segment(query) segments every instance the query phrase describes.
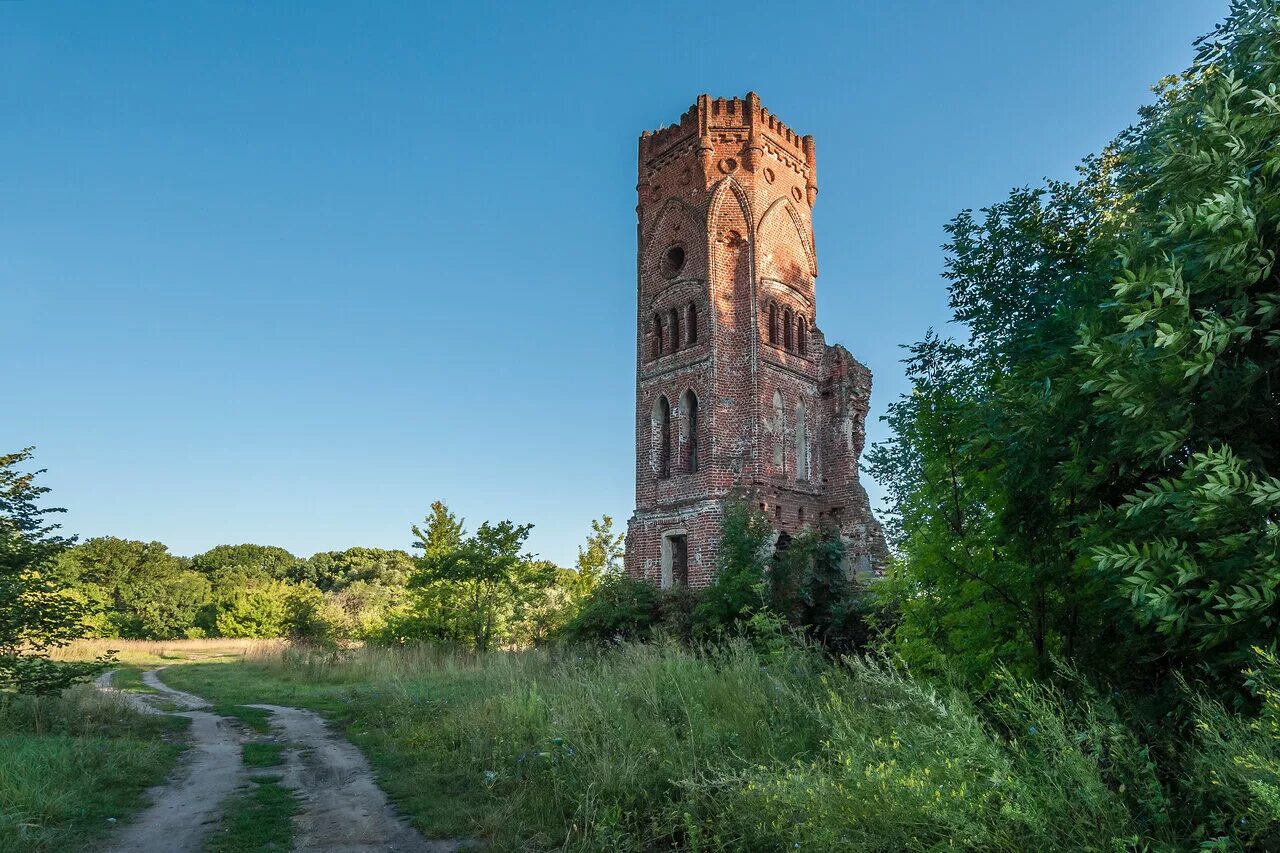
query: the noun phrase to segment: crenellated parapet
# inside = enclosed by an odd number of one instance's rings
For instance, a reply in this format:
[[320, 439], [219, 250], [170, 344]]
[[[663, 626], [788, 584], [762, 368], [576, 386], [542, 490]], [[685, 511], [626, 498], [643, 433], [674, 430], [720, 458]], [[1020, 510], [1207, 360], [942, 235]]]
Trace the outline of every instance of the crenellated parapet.
[[[749, 173], [756, 173], [771, 156], [805, 178], [804, 200], [811, 206], [816, 196], [816, 150], [813, 137], [797, 133], [761, 104], [758, 95], [750, 91], [745, 98], [713, 98], [703, 93], [675, 124], [642, 133], [639, 140], [639, 169], [642, 185], [672, 161], [696, 149], [705, 187], [723, 174], [734, 172], [739, 164]], [[739, 155], [731, 165], [721, 155], [726, 147]]]

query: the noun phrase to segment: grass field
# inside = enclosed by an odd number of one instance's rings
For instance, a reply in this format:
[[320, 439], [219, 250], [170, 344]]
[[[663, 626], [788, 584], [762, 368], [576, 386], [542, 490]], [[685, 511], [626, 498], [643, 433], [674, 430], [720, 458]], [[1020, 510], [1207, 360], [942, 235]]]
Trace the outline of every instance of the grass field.
[[426, 835], [484, 839], [498, 849], [659, 850], [1178, 850], [1189, 840], [1145, 745], [1099, 697], [1074, 698], [1047, 687], [1010, 681], [978, 707], [964, 693], [926, 685], [882, 663], [850, 661], [841, 667], [794, 648], [763, 655], [742, 643], [705, 655], [673, 645], [633, 646], [605, 653], [550, 650], [470, 656], [425, 648], [356, 650], [338, 654], [279, 647], [251, 651], [229, 662], [203, 662], [166, 670], [168, 683], [223, 703], [266, 702], [312, 708], [329, 716], [365, 751], [387, 793]]
[[[1115, 699], [1067, 678], [1057, 687], [1005, 678], [981, 697], [914, 678], [888, 662], [856, 659], [837, 662], [787, 644], [764, 652], [740, 641], [714, 650], [693, 650], [674, 644], [624, 646], [604, 652], [564, 647], [478, 656], [428, 647], [362, 648], [336, 652], [272, 644], [202, 645], [188, 654], [179, 642], [130, 653], [170, 664], [163, 680], [256, 722], [245, 703], [270, 703], [319, 710], [364, 751], [390, 799], [428, 836], [477, 839], [499, 850], [826, 850], [1143, 851], [1268, 849], [1280, 820], [1280, 734], [1204, 701], [1191, 702], [1196, 718], [1182, 720], [1182, 734], [1146, 726]], [[291, 805], [267, 781], [244, 791], [218, 835], [235, 851], [255, 825], [283, 827]], [[252, 763], [274, 760], [266, 749]]]
[[285, 853], [291, 849], [293, 836], [292, 819], [299, 809], [299, 803], [295, 795], [282, 785], [278, 776], [251, 777], [248, 784], [225, 803], [223, 816], [218, 826], [211, 831], [205, 845], [205, 853]]
[[0, 694], [0, 851], [73, 851], [108, 833], [112, 826], [142, 806], [144, 790], [164, 780], [177, 760], [186, 719], [146, 716], [134, 712], [116, 698], [105, 695], [88, 686], [81, 686], [60, 697], [28, 697]]

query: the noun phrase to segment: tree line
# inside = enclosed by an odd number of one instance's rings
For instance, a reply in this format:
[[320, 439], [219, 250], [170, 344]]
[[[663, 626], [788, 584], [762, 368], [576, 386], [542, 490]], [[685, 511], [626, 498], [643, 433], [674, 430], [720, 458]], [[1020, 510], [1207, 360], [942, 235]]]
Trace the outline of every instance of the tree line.
[[303, 559], [278, 546], [254, 544], [220, 545], [190, 557], [175, 555], [163, 544], [102, 535], [82, 541], [63, 535], [49, 517], [64, 510], [40, 505], [48, 489], [35, 482], [41, 471], [24, 470], [33, 457], [32, 447], [0, 457], [0, 682], [42, 689], [35, 666], [57, 687], [83, 674], [78, 667], [66, 667], [68, 678], [56, 678], [46, 652], [80, 636], [134, 639], [290, 637], [315, 643], [439, 641], [463, 644], [479, 650], [538, 642], [562, 629], [601, 580], [621, 574], [622, 540], [608, 514], [594, 521], [573, 567], [566, 569], [528, 553], [524, 546], [533, 525], [483, 522], [473, 533], [441, 502], [435, 502], [423, 525], [411, 525], [413, 551], [360, 547], [321, 552]]

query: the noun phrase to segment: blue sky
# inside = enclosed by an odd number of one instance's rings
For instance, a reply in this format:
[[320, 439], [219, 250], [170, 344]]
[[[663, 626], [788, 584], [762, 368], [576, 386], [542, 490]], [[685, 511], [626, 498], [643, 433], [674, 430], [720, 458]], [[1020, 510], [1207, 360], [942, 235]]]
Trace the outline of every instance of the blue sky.
[[237, 541], [282, 545], [300, 554], [355, 545], [407, 547], [409, 527], [440, 497], [471, 522], [504, 518], [535, 523], [531, 548], [568, 565], [592, 518], [608, 512], [623, 526], [633, 507], [635, 160], [639, 131], [676, 120], [700, 92], [732, 97], [753, 89], [790, 127], [816, 136], [821, 190], [814, 216], [819, 257], [818, 324], [874, 370], [871, 440], [885, 437], [877, 418], [904, 388], [898, 347], [947, 322], [941, 228], [958, 210], [998, 201], [1011, 187], [1063, 176], [1130, 122], [1157, 78], [1187, 66], [1193, 40], [1226, 13], [1226, 0], [1132, 0], [1128, 2], [672, 3], [0, 3], [0, 308], [5, 366], [0, 392], [0, 452], [34, 444], [70, 532], [161, 540], [182, 555]]

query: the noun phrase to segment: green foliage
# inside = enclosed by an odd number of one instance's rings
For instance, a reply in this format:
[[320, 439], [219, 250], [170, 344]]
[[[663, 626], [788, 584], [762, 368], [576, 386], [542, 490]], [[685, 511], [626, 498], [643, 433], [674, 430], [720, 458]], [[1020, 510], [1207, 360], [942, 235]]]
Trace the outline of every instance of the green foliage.
[[287, 635], [290, 627], [289, 618], [291, 614], [289, 603], [292, 587], [284, 581], [275, 579], [261, 568], [233, 566], [214, 570], [210, 575], [213, 603], [204, 616], [204, 626], [218, 636], [227, 637], [267, 638]]
[[106, 833], [111, 825], [107, 819], [123, 820], [146, 803], [145, 789], [162, 782], [176, 763], [179, 747], [165, 738], [186, 723], [184, 719], [142, 715], [131, 710], [118, 700], [84, 685], [55, 696], [31, 696], [0, 694], [0, 850], [4, 853], [77, 850]]
[[1273, 647], [1280, 609], [1280, 279], [1273, 268], [1280, 223], [1280, 110], [1275, 106], [1280, 77], [1277, 6], [1268, 0], [1235, 3], [1227, 21], [1199, 43], [1196, 61], [1185, 74], [1162, 81], [1156, 103], [1101, 156], [1085, 161], [1079, 181], [1014, 191], [1006, 201], [951, 222], [947, 275], [956, 319], [970, 328], [967, 346], [930, 337], [913, 347], [907, 363], [914, 392], [893, 405], [888, 418], [895, 437], [869, 454], [871, 471], [890, 490], [890, 527], [901, 557], [894, 584], [903, 609], [895, 640], [901, 654], [921, 665], [956, 666], [982, 681], [998, 662], [1045, 674], [1055, 653], [1097, 672], [1170, 689], [1169, 671], [1194, 665], [1217, 681], [1232, 682], [1255, 646]]
[[555, 567], [543, 561], [536, 561], [521, 551], [532, 525], [516, 525], [507, 520], [495, 524], [483, 522], [473, 536], [458, 536], [456, 545], [446, 551], [432, 535], [430, 525], [426, 534], [417, 533], [424, 553], [418, 574], [411, 580], [414, 586], [447, 591], [448, 595], [437, 600], [452, 611], [449, 615], [460, 639], [483, 651], [502, 638], [512, 622], [518, 619], [524, 607], [555, 581]]
[[[1269, 813], [1278, 748], [1274, 709], [1243, 716], [1206, 704], [1207, 745], [1183, 740], [1181, 720], [1163, 718], [1156, 724], [1111, 691], [1097, 691], [1071, 670], [1058, 670], [1056, 685], [997, 670], [987, 691], [974, 693], [914, 676], [900, 666], [873, 658], [832, 659], [785, 641], [763, 649], [745, 639], [732, 639], [709, 650], [672, 643], [461, 656], [421, 647], [363, 649], [340, 656], [297, 650], [245, 662], [173, 668], [173, 683], [223, 701], [270, 701], [306, 704], [338, 715], [358, 736], [393, 798], [421, 824], [444, 834], [486, 838], [497, 849], [637, 850], [831, 850], [1154, 851], [1270, 849], [1279, 825]], [[1252, 678], [1261, 693], [1275, 690], [1274, 664], [1262, 662]]]
[[1182, 782], [1190, 791], [1187, 797], [1207, 812], [1207, 820], [1211, 825], [1228, 828], [1232, 837], [1239, 840], [1246, 849], [1268, 850], [1280, 849], [1280, 662], [1272, 652], [1257, 648], [1255, 665], [1246, 671], [1246, 685], [1260, 708], [1255, 715], [1232, 714], [1207, 696], [1196, 696], [1193, 702], [1194, 740]]
[[648, 639], [661, 618], [659, 591], [653, 584], [621, 575], [613, 575], [598, 583], [582, 607], [565, 628], [564, 636], [575, 641], [605, 644]]
[[224, 805], [222, 818], [218, 826], [212, 830], [205, 847], [206, 853], [283, 853], [292, 849], [294, 832], [293, 817], [302, 809], [296, 794], [282, 785], [279, 776], [254, 776], [246, 786], [230, 797]]
[[90, 622], [98, 635], [137, 639], [160, 639], [180, 636], [196, 623], [201, 613], [212, 601], [210, 580], [205, 575], [190, 569], [185, 561], [170, 554], [165, 546], [158, 542], [147, 543], [110, 537], [99, 537], [87, 540], [64, 553], [59, 562], [59, 574], [82, 595], [93, 613]]
[[64, 510], [38, 507], [38, 502], [50, 489], [35, 484], [35, 477], [42, 472], [24, 473], [16, 467], [32, 459], [32, 448], [0, 456], [0, 689], [11, 688], [30, 693], [56, 692], [101, 670], [108, 660], [91, 663], [54, 663], [47, 653], [84, 634], [85, 604], [57, 579], [54, 570], [56, 559], [74, 540], [57, 535], [59, 525], [49, 522], [46, 516]]
[[325, 592], [340, 591], [358, 582], [390, 588], [405, 586], [414, 568], [411, 556], [404, 551], [357, 547], [341, 551], [322, 552], [298, 563], [292, 578], [295, 582], [308, 582]]
[[208, 574], [227, 569], [239, 569], [255, 574], [264, 574], [273, 580], [282, 580], [297, 576], [299, 559], [282, 547], [251, 544], [220, 545], [192, 558], [193, 567], [197, 570]]
[[576, 566], [579, 582], [579, 595], [588, 595], [602, 581], [620, 576], [622, 572], [623, 547], [624, 533], [613, 533], [613, 518], [606, 514], [599, 520], [591, 520], [592, 533], [588, 537], [584, 546], [579, 546]]
[[249, 742], [242, 745], [242, 761], [245, 766], [255, 768], [277, 766], [284, 762], [283, 752], [285, 748], [284, 744], [272, 742]]
[[715, 581], [701, 593], [692, 617], [694, 628], [698, 633], [709, 634], [735, 625], [766, 604], [764, 584], [769, 551], [774, 532], [766, 515], [742, 498], [726, 502], [722, 519], [719, 561]]
[[[474, 535], [467, 535], [463, 526], [442, 501], [436, 501], [423, 527], [413, 525], [414, 547], [423, 551], [410, 582], [409, 603], [392, 614], [383, 630], [370, 636], [402, 643], [412, 639], [441, 640], [483, 650], [499, 645], [525, 645], [543, 641], [562, 629], [580, 605], [586, 591], [598, 576], [567, 570], [523, 552], [523, 544], [533, 526], [483, 522]], [[609, 570], [616, 559], [609, 518], [599, 524], [593, 522], [593, 535], [579, 559], [600, 573]]]
[[1200, 43], [1196, 61], [1185, 74], [1162, 81], [1159, 102], [1144, 113], [1142, 126], [1124, 140], [1124, 155], [1133, 163], [1124, 185], [1133, 198], [1134, 222], [1118, 252], [1120, 268], [1101, 316], [1082, 331], [1077, 349], [1092, 367], [1083, 384], [1111, 441], [1110, 459], [1131, 484], [1122, 501], [1110, 504], [1101, 519], [1107, 529], [1090, 552], [1099, 570], [1126, 593], [1140, 622], [1161, 634], [1161, 645], [1182, 660], [1195, 660], [1219, 675], [1243, 666], [1253, 645], [1274, 646], [1280, 610], [1280, 383], [1280, 279], [1274, 270], [1280, 224], [1280, 156], [1274, 143], [1280, 131], [1280, 48], [1275, 35], [1280, 18], [1273, 3], [1237, 3], [1227, 21]]

